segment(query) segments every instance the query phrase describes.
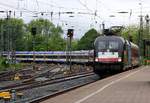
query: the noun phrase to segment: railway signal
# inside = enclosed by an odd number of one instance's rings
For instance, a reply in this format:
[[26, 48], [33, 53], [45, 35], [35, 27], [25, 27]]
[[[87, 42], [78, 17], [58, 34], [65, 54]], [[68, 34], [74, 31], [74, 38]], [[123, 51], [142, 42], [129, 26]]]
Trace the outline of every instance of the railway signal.
[[31, 29], [31, 33], [34, 37], [36, 34], [36, 27], [32, 27]]
[[68, 29], [67, 36], [67, 37], [72, 38], [73, 36], [74, 29]]
[[68, 29], [67, 36], [67, 48], [66, 61], [69, 65], [70, 71], [72, 71], [71, 66], [71, 42], [73, 35], [73, 33], [74, 29]]
[[[33, 44], [33, 63], [36, 63], [35, 62], [35, 57], [36, 59], [35, 54], [35, 35], [38, 33], [36, 32], [37, 28], [36, 27], [32, 27], [31, 29], [31, 33], [33, 36], [32, 42]], [[35, 65], [33, 64], [33, 69], [35, 69]]]

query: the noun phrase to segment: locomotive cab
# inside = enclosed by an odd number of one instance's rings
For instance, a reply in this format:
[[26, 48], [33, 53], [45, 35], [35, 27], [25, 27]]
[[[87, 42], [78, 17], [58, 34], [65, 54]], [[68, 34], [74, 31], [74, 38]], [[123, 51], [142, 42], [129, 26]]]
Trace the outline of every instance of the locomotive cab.
[[94, 71], [97, 73], [102, 72], [107, 70], [109, 71], [113, 70], [114, 72], [114, 69], [119, 70], [123, 67], [123, 57], [122, 53], [124, 48], [124, 42], [125, 42], [123, 38], [118, 36], [101, 36], [97, 38], [94, 43]]
[[119, 72], [130, 68], [132, 67], [132, 68], [139, 65], [139, 49], [137, 45], [119, 36], [112, 36], [108, 35], [110, 36], [101, 36], [97, 38], [96, 39], [94, 43], [94, 72], [98, 74], [100, 74], [107, 71], [115, 71]]
[[138, 66], [139, 64], [139, 49], [137, 45], [129, 41], [124, 39], [124, 38], [120, 36], [120, 32], [122, 28], [121, 26], [114, 26], [107, 30], [104, 30], [104, 36], [101, 36], [97, 37], [94, 43], [94, 72], [100, 75], [101, 74], [104, 72], [109, 71], [115, 71], [119, 72], [130, 68], [131, 67]]

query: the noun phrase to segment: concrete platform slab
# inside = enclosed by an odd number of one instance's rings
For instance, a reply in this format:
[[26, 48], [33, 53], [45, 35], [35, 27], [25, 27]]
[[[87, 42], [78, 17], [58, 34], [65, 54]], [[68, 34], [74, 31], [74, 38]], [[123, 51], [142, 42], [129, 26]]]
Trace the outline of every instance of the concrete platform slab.
[[43, 103], [150, 103], [150, 66], [146, 66], [136, 69], [130, 70], [104, 79], [96, 82], [74, 90], [63, 94], [42, 102]]

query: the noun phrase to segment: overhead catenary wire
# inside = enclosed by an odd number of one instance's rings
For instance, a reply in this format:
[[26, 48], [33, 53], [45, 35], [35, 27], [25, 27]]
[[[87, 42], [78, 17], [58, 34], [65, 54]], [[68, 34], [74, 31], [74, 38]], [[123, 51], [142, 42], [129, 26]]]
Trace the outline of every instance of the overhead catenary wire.
[[36, 3], [39, 11], [39, 4], [38, 0], [36, 0]]
[[[37, 15], [43, 13], [47, 15], [45, 16], [47, 16], [53, 13], [53, 15], [62, 14], [69, 14], [69, 12], [53, 12], [55, 11], [48, 12], [44, 12], [37, 10], [39, 11], [34, 11], [22, 8], [24, 9], [21, 11], [23, 15], [24, 11], [26, 13], [36, 14]], [[99, 15], [95, 15], [94, 11], [92, 14], [91, 11], [89, 12], [72, 12], [72, 14], [77, 14], [81, 15], [79, 14], [84, 15], [92, 15], [90, 16], [94, 15], [96, 17], [101, 19], [102, 21], [102, 19]], [[16, 9], [15, 7], [9, 5], [5, 5], [5, 6], [10, 7]], [[16, 13], [20, 11], [15, 11]], [[18, 10], [18, 9], [17, 8], [17, 10]]]
[[87, 5], [82, 2], [80, 1], [82, 0], [78, 0], [81, 5], [83, 6], [89, 11], [93, 12], [93, 10], [89, 9]]
[[[52, 7], [54, 7], [60, 9], [60, 8], [63, 9], [69, 10], [67, 9], [69, 8], [66, 7], [62, 6], [58, 6], [58, 4], [54, 3], [56, 4], [52, 4], [48, 2], [44, 2], [39, 0], [38, 2], [41, 4], [46, 5]], [[88, 9], [84, 9], [76, 8], [72, 7], [71, 9], [70, 7], [69, 9], [75, 10], [86, 10]]]
[[[63, 12], [64, 11], [62, 8], [66, 9], [68, 9], [67, 7], [63, 7], [63, 6], [56, 5], [56, 3], [50, 3], [47, 1], [48, 2], [40, 0], [36, 0], [36, 4], [38, 7], [39, 9], [39, 3], [41, 7], [42, 4], [49, 6], [57, 8], [61, 8], [61, 9], [63, 11], [59, 11], [61, 10], [55, 12], [56, 11], [50, 10], [49, 11], [47, 10], [48, 11], [44, 10], [46, 11], [42, 10], [44, 11], [37, 9], [38, 10], [27, 9], [29, 8], [24, 8], [20, 11], [22, 11], [22, 13], [26, 13], [39, 15], [43, 13], [45, 16], [48, 16], [52, 14], [53, 12], [53, 15], [65, 14], [69, 14], [67, 12]], [[70, 11], [73, 12], [75, 13], [73, 14], [84, 15], [89, 15], [94, 16], [99, 19], [102, 20], [104, 19], [101, 15], [97, 13], [98, 9], [98, 2], [101, 3], [101, 2], [100, 0], [96, 0], [96, 2], [95, 11], [89, 8], [87, 4], [80, 0], [78, 0], [79, 2], [85, 9], [73, 8], [70, 9], [76, 9], [76, 11], [72, 10], [69, 9], [69, 13]], [[9, 4], [4, 4], [6, 7], [13, 8], [13, 11], [14, 9], [16, 13], [19, 12], [18, 8]], [[81, 11], [77, 11], [77, 9], [80, 10], [86, 10], [86, 12]], [[111, 11], [111, 13], [116, 13], [112, 11]], [[0, 5], [2, 4], [3, 6], [2, 2]]]
[[[34, 10], [30, 10], [26, 8], [22, 8], [22, 12], [26, 12], [31, 13], [29, 12], [34, 13], [42, 13], [40, 12], [47, 13], [51, 13], [53, 11], [49, 12], [45, 11]], [[8, 7], [13, 9], [13, 12], [15, 9], [17, 13], [18, 9], [20, 9], [20, 8], [10, 5], [4, 3], [0, 3], [1, 7], [2, 6]], [[86, 11], [86, 13], [80, 12], [77, 13], [80, 14], [91, 14], [89, 13], [93, 14], [91, 12], [87, 13]], [[70, 8], [73, 9], [77, 9], [79, 8]], [[59, 6], [57, 7], [61, 8], [63, 7]], [[57, 12], [53, 12], [57, 14], [59, 13]], [[85, 9], [78, 9], [80, 10], [84, 10]], [[36, 4], [39, 5], [39, 3]], [[53, 6], [55, 5], [50, 5], [52, 6]], [[49, 5], [51, 4], [47, 4]], [[62, 13], [63, 13], [63, 12], [62, 11]], [[65, 15], [65, 12], [64, 13]], [[66, 13], [67, 13], [67, 12], [66, 11]]]
[[[2, 3], [0, 3], [0, 5], [7, 7], [12, 8], [16, 10], [18, 10], [18, 8], [14, 7], [14, 6]], [[28, 8], [23, 8], [24, 11], [22, 12], [28, 12], [31, 13], [29, 12], [34, 13], [39, 12], [37, 13], [41, 12], [39, 10], [35, 11], [27, 9]], [[133, 13], [140, 13], [138, 12], [134, 12], [133, 10]], [[50, 4], [46, 3], [44, 4], [50, 5]], [[63, 7], [59, 6], [57, 7], [61, 8]], [[53, 5], [51, 3], [51, 7], [52, 6], [55, 6]], [[97, 2], [101, 2], [98, 0], [97, 0]], [[115, 12], [111, 11], [113, 12], [111, 13], [117, 13]], [[41, 4], [41, 1], [37, 1], [40, 2]], [[90, 11], [94, 12], [91, 10], [90, 10]], [[99, 17], [101, 16], [96, 16]], [[72, 7], [71, 9], [73, 9]], [[108, 10], [110, 10], [109, 8]], [[39, 4], [39, 3], [38, 2], [38, 4]], [[87, 7], [87, 6], [86, 5], [86, 7]], [[74, 7], [74, 9], [75, 9], [75, 8]], [[76, 9], [77, 9], [77, 8], [76, 7]], [[89, 10], [89, 9], [88, 8], [88, 10]]]

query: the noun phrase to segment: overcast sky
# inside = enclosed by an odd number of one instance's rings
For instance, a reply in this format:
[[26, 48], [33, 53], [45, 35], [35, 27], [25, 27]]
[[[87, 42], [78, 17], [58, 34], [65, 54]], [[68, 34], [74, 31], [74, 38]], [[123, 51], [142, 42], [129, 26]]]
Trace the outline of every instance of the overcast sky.
[[[102, 22], [106, 23], [106, 27], [112, 26], [115, 25], [125, 25], [138, 24], [139, 20], [140, 10], [142, 6], [142, 11], [144, 16], [150, 13], [150, 0], [0, 0], [0, 11], [4, 10], [5, 11], [9, 10], [14, 11], [15, 11], [15, 15], [13, 12], [11, 16], [12, 17], [25, 19], [24, 20], [27, 24], [30, 20], [38, 18], [46, 18], [52, 21], [55, 25], [59, 25], [63, 27], [64, 31], [65, 31], [69, 28], [74, 28], [75, 30], [75, 38], [80, 38], [87, 30], [91, 28], [95, 28], [98, 30], [100, 30]], [[74, 12], [74, 14], [60, 14], [59, 16], [59, 12]], [[6, 14], [1, 12], [0, 17], [5, 19], [6, 15]], [[119, 14], [120, 11], [124, 11], [129, 12], [124, 14]], [[44, 12], [43, 15], [39, 14], [35, 14], [38, 12]], [[53, 15], [51, 19], [51, 13], [49, 12], [53, 12]], [[110, 17], [110, 15], [112, 15], [115, 17]], [[94, 14], [96, 11], [96, 17]], [[139, 4], [142, 3], [142, 5]], [[80, 12], [81, 14], [78, 13]]]

